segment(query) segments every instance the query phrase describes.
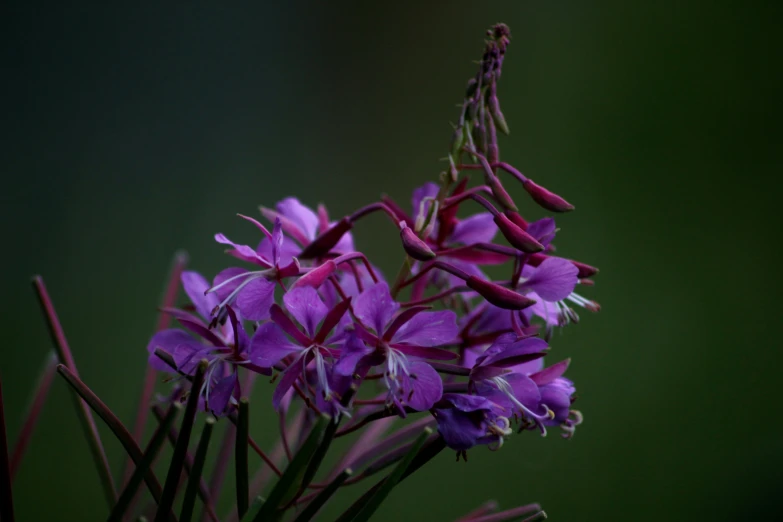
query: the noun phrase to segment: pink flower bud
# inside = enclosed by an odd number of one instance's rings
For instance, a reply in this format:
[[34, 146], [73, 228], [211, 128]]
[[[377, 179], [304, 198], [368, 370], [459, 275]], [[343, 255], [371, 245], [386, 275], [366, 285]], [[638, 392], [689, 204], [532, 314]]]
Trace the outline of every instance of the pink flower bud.
[[496, 224], [503, 235], [509, 242], [513, 246], [522, 252], [529, 253], [541, 252], [545, 248], [537, 240], [514, 223], [507, 217], [503, 214], [498, 214], [493, 218]]
[[328, 261], [306, 273], [292, 284], [290, 289], [301, 287], [309, 286], [317, 289], [334, 273], [336, 269], [336, 265], [333, 260], [328, 260]]
[[514, 291], [491, 282], [478, 278], [475, 276], [470, 276], [466, 281], [467, 286], [477, 292], [490, 303], [500, 308], [511, 310], [520, 310], [533, 305], [537, 302], [529, 298]]
[[553, 193], [529, 179], [527, 179], [523, 182], [523, 186], [536, 202], [545, 209], [555, 212], [565, 212], [573, 210], [575, 207], [559, 196]]
[[401, 226], [400, 235], [404, 249], [409, 256], [420, 261], [427, 261], [436, 257], [436, 255], [424, 241], [417, 236], [413, 230], [406, 225], [404, 221], [400, 223]]

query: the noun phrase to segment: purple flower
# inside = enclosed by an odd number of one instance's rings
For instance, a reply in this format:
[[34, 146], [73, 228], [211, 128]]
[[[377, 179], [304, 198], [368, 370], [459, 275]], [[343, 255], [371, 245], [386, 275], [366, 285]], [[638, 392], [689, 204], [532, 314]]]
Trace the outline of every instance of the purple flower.
[[329, 310], [313, 287], [299, 287], [291, 290], [284, 295], [283, 300], [286, 310], [303, 327], [304, 332], [288, 317], [280, 306], [274, 304], [270, 309], [272, 321], [260, 326], [251, 340], [252, 362], [260, 367], [271, 368], [288, 357], [287, 366], [273, 395], [274, 408], [278, 409], [284, 396], [300, 377], [306, 382], [308, 368], [314, 370], [316, 378], [316, 393], [327, 402], [339, 399], [335, 394], [330, 383], [331, 364], [327, 363], [326, 358], [333, 358], [340, 353], [339, 348], [334, 347], [343, 341], [344, 331], [341, 321], [350, 304], [350, 300], [340, 302]]
[[[264, 267], [259, 271], [249, 271], [237, 267], [225, 269], [215, 277], [213, 286], [207, 292], [216, 293], [218, 301], [215, 306], [215, 312], [219, 314], [228, 305], [235, 303], [243, 318], [256, 321], [269, 318], [269, 308], [274, 301], [275, 281], [287, 276], [297, 275], [299, 271], [298, 263], [292, 254], [297, 248], [283, 235], [281, 220], [276, 220], [273, 233], [264, 238], [255, 250], [246, 245], [239, 245], [230, 241], [222, 233], [215, 236], [217, 242], [233, 246], [228, 253], [240, 259]], [[263, 226], [251, 218], [245, 218], [251, 221], [268, 234]]]
[[[319, 206], [317, 214], [294, 197], [289, 197], [279, 202], [276, 206], [276, 210], [261, 207], [262, 214], [271, 221], [281, 220], [284, 233], [293, 239], [299, 246], [296, 250], [296, 255], [312, 242], [319, 235], [336, 223], [330, 222], [325, 207]], [[336, 254], [343, 254], [355, 251], [351, 233], [347, 231], [330, 251]]]
[[388, 286], [384, 281], [368, 288], [354, 300], [353, 311], [357, 321], [356, 332], [363, 342], [354, 342], [345, 346], [343, 354], [335, 369], [344, 376], [353, 374], [358, 364], [385, 364], [384, 381], [389, 391], [388, 400], [404, 415], [403, 403], [416, 410], [427, 410], [440, 399], [442, 392], [442, 382], [437, 372], [429, 364], [418, 359], [433, 359], [448, 360], [456, 357], [455, 353], [434, 347], [453, 341], [457, 333], [456, 316], [452, 311], [424, 312], [429, 307], [412, 307], [398, 314], [399, 304], [392, 299]]
[[502, 444], [504, 438], [512, 433], [508, 416], [508, 411], [501, 406], [482, 396], [476, 395], [445, 393], [433, 412], [438, 424], [438, 430], [448, 446], [458, 452], [462, 452], [478, 444], [488, 444], [491, 449], [498, 449]]
[[[148, 345], [149, 362], [156, 370], [193, 376], [200, 361], [204, 358], [209, 363], [204, 384], [198, 393], [203, 397], [204, 407], [218, 416], [225, 414], [239, 396], [240, 392], [237, 371], [238, 367], [248, 365], [251, 354], [247, 335], [239, 319], [230, 307], [227, 310], [228, 321], [218, 329], [210, 329], [202, 319], [207, 319], [212, 306], [216, 297], [204, 294], [204, 290], [209, 287], [207, 281], [196, 272], [184, 272], [181, 277], [184, 288], [200, 317], [178, 310], [166, 310], [174, 315], [187, 331], [180, 329], [167, 329], [155, 334]], [[160, 349], [172, 356], [176, 367], [176, 371], [161, 360], [155, 353], [155, 349]], [[253, 367], [253, 371], [268, 373], [264, 369]]]

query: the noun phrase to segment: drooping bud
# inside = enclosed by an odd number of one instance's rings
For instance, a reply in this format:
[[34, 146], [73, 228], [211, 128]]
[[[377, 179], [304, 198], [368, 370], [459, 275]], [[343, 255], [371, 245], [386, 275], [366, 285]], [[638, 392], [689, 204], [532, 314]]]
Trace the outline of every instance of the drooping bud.
[[404, 221], [400, 221], [400, 235], [404, 249], [409, 256], [420, 261], [427, 261], [436, 257], [436, 255], [424, 241], [418, 237], [412, 229], [408, 227]]
[[575, 207], [556, 194], [535, 183], [531, 179], [527, 179], [523, 182], [523, 186], [526, 190], [539, 205], [548, 210], [555, 212], [565, 212], [573, 210]]
[[527, 230], [528, 222], [517, 212], [507, 210], [505, 213], [506, 215], [511, 221], [513, 223], [523, 230]]
[[291, 285], [290, 289], [308, 286], [318, 289], [336, 270], [336, 265], [333, 260], [329, 260], [306, 273]]
[[498, 96], [493, 91], [488, 98], [489, 111], [496, 125], [504, 134], [508, 135], [510, 134], [510, 130], [500, 108]]
[[318, 236], [308, 245], [304, 248], [299, 257], [303, 259], [312, 259], [323, 255], [329, 252], [352, 227], [353, 225], [348, 217], [344, 217], [330, 228]]
[[509, 289], [488, 281], [479, 278], [475, 276], [470, 276], [466, 281], [467, 286], [477, 292], [490, 303], [500, 308], [511, 310], [520, 310], [533, 305], [536, 301]]
[[485, 173], [485, 183], [491, 188], [493, 195], [498, 203], [499, 203], [507, 210], [517, 211], [518, 209], [513, 200], [502, 185], [498, 177], [490, 170]]
[[541, 252], [545, 248], [537, 240], [521, 228], [515, 224], [507, 217], [503, 214], [498, 214], [493, 218], [496, 224], [503, 235], [509, 242], [513, 246], [519, 250], [526, 253], [532, 253]]

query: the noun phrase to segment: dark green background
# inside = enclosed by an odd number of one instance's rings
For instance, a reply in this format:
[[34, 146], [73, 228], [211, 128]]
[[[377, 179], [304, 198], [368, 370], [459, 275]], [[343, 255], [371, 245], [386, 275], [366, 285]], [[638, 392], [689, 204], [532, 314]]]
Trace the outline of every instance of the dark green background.
[[[450, 520], [492, 497], [505, 506], [541, 501], [553, 520], [762, 520], [779, 511], [782, 451], [779, 405], [780, 338], [778, 249], [781, 151], [779, 4], [727, 2], [493, 2], [405, 3], [270, 3], [250, 9], [205, 5], [178, 8], [3, 5], [0, 20], [3, 66], [2, 185], [3, 341], [1, 367], [11, 441], [15, 440], [29, 392], [50, 344], [28, 282], [33, 272], [45, 275], [85, 381], [125, 420], [131, 423], [160, 291], [172, 253], [180, 247], [190, 252], [193, 267], [210, 275], [231, 262], [211, 239], [218, 230], [250, 242], [258, 234], [234, 216], [294, 194], [310, 205], [325, 201], [336, 216], [387, 193], [406, 201], [412, 188], [437, 176], [465, 81], [473, 73], [486, 26], [505, 20], [514, 34], [499, 92], [513, 136], [501, 140], [502, 157], [576, 205], [577, 211], [560, 219], [559, 250], [602, 268], [590, 293], [604, 308], [553, 339], [554, 352], [569, 357], [586, 421], [572, 441], [515, 435], [498, 454], [477, 448], [463, 464], [447, 453], [396, 491], [378, 520]], [[99, 520], [107, 510], [63, 381], [57, 380], [14, 490], [19, 520]], [[359, 225], [356, 240], [388, 275], [396, 269], [400, 254], [395, 234], [380, 217]], [[254, 435], [269, 445], [276, 435], [265, 404], [255, 408]], [[513, 183], [508, 188], [532, 217], [543, 215]], [[119, 468], [123, 452], [115, 441], [106, 444], [113, 464]], [[270, 386], [261, 381], [256, 404], [266, 400]]]

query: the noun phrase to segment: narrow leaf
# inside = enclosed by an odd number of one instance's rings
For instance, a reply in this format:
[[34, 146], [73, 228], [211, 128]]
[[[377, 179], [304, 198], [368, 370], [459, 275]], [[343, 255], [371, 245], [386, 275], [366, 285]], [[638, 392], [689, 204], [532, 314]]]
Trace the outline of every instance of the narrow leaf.
[[167, 434], [169, 429], [177, 415], [182, 408], [180, 404], [175, 402], [171, 404], [165, 416], [158, 426], [148, 444], [142, 460], [140, 464], [136, 466], [125, 488], [121, 494], [117, 503], [112, 510], [108, 518], [109, 522], [122, 521], [125, 514], [131, 504], [134, 497], [141, 483], [153, 464], [158, 453], [166, 439]]
[[200, 392], [208, 365], [207, 360], [202, 360], [197, 367], [193, 380], [179, 434], [171, 460], [163, 490], [154, 521], [159, 522], [167, 521], [173, 505], [187, 452], [196, 412], [198, 407]]
[[323, 506], [334, 494], [338, 489], [352, 474], [352, 470], [348, 468], [336, 476], [337, 477], [323, 489], [318, 494], [306, 507], [295, 520], [294, 522], [308, 522], [314, 517]]
[[[95, 421], [90, 410], [84, 402], [75, 395], [73, 395], [75, 405], [80, 422], [89, 446], [92, 457], [97, 469], [105, 498], [110, 509], [114, 506], [117, 499], [117, 495], [114, 481], [108, 461]], [[42, 310], [60, 363], [69, 369], [72, 374], [78, 379], [78, 372], [69, 346], [60, 322], [41, 276], [34, 276], [32, 282]]]
[[180, 517], [180, 522], [188, 522], [191, 520], [195, 504], [195, 500], [200, 488], [202, 474], [209, 446], [211, 435], [216, 421], [214, 417], [210, 416], [206, 418], [191, 469], [182, 505]]
[[257, 516], [265, 501], [263, 497], [259, 495], [255, 499], [248, 509], [248, 511], [244, 517], [242, 517], [241, 522], [251, 522], [256, 519], [256, 515]]
[[248, 453], [249, 423], [249, 402], [246, 397], [242, 397], [239, 402], [239, 410], [236, 434], [235, 453], [235, 462], [236, 484], [237, 506], [238, 515], [240, 519], [245, 515], [248, 509], [249, 499], [249, 476]]
[[370, 519], [370, 518], [403, 477], [403, 476], [424, 444], [427, 439], [433, 432], [432, 428], [426, 427], [412, 445], [409, 451], [406, 455], [386, 478], [379, 489], [372, 495], [353, 519], [353, 522], [364, 522]]
[[331, 420], [329, 416], [323, 415], [318, 419], [304, 443], [270, 493], [254, 520], [258, 522], [276, 521], [283, 514], [277, 509], [293, 497], [296, 493], [306, 470], [307, 465], [316, 451]]
[[[143, 453], [129, 431], [107, 406], [77, 377], [65, 366], [61, 364], [56, 369], [72, 388], [92, 409], [107, 425], [123, 446], [136, 465], [140, 465], [143, 459]], [[161, 487], [153, 472], [148, 470], [144, 478], [146, 484], [155, 501], [159, 502], [161, 495]]]

